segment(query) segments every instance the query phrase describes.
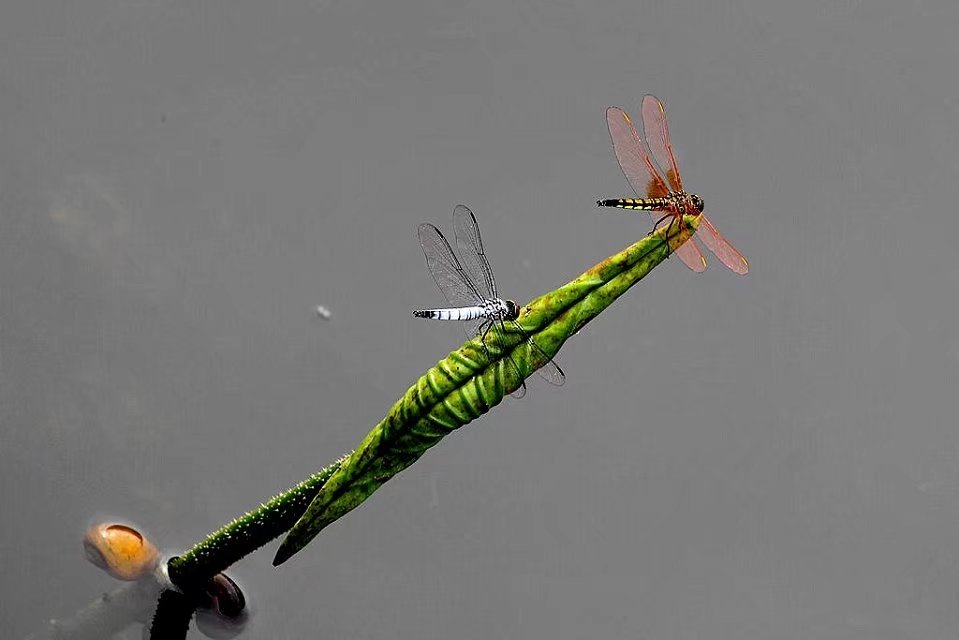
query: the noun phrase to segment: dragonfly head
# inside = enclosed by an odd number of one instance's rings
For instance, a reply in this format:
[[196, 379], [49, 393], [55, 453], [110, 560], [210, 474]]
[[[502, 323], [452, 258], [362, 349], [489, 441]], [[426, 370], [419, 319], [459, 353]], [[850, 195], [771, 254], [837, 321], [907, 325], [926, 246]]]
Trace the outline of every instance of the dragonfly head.
[[701, 214], [704, 210], [704, 201], [700, 196], [693, 194], [690, 195], [690, 200], [694, 208]]
[[514, 320], [518, 318], [520, 313], [520, 309], [516, 302], [509, 300], [504, 300], [508, 315], [508, 320]]

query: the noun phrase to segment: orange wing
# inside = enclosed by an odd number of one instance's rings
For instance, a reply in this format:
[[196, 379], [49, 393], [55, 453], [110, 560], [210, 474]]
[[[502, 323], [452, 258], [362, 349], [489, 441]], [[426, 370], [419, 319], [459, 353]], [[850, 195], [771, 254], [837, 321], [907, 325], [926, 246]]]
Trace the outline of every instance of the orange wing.
[[616, 157], [627, 180], [637, 195], [649, 197], [661, 197], [666, 195], [669, 191], [666, 183], [650, 159], [645, 147], [636, 130], [630, 117], [619, 107], [609, 107], [607, 111], [607, 125]]
[[707, 263], [705, 258], [698, 246], [691, 238], [677, 248], [674, 252], [684, 263], [691, 270], [698, 273], [705, 271]]
[[747, 259], [727, 240], [722, 236], [711, 222], [705, 215], [700, 214], [700, 224], [695, 237], [699, 238], [722, 263], [735, 273], [743, 275], [748, 273], [749, 267]]
[[[685, 242], [673, 251], [684, 263], [691, 270], [698, 273], [705, 271], [707, 264], [706, 259], [697, 244], [690, 238]], [[678, 224], [675, 217], [669, 216], [657, 225], [657, 229]]]
[[[683, 191], [682, 181], [671, 143], [665, 111], [661, 102], [655, 96], [645, 95], [642, 104], [642, 110], [645, 138], [655, 160], [665, 172], [673, 191]], [[748, 274], [748, 261], [733, 245], [721, 235], [712, 223], [705, 215], [701, 215], [701, 223], [695, 237], [699, 238], [722, 263], [735, 273], [742, 275]], [[688, 260], [678, 251], [685, 264], [695, 271], [702, 271]], [[688, 246], [694, 243], [688, 242], [682, 246]], [[700, 251], [698, 258], [703, 259]]]
[[673, 191], [683, 191], [682, 182], [677, 162], [672, 149], [664, 107], [659, 99], [651, 95], [645, 95], [642, 102], [642, 114], [645, 138], [653, 157], [661, 170], [666, 171], [666, 177]]

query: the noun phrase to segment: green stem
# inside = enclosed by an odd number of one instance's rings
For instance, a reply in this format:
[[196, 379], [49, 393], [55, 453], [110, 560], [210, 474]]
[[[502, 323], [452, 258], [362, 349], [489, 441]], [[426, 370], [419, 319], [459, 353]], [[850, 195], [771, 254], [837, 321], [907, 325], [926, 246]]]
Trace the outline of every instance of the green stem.
[[[168, 572], [173, 583], [182, 589], [191, 590], [281, 534], [291, 531], [278, 551], [273, 564], [280, 564], [307, 544], [319, 531], [360, 504], [395, 474], [406, 468], [447, 434], [487, 412], [524, 382], [506, 365], [505, 354], [510, 354], [526, 378], [546, 363], [543, 355], [528, 346], [519, 332], [509, 332], [500, 340], [488, 340], [485, 349], [478, 340], [469, 341], [428, 371], [404, 395], [352, 453], [337, 460], [304, 481], [216, 531], [187, 552], [168, 561]], [[573, 281], [528, 303], [517, 320], [547, 356], [554, 357], [564, 342], [647, 274], [695, 232], [699, 218], [687, 217], [682, 231], [674, 225], [668, 239], [671, 250], [667, 246], [663, 228], [591, 268]]]
[[187, 552], [170, 560], [166, 566], [172, 583], [184, 591], [193, 590], [203, 585], [213, 576], [223, 571], [240, 559], [284, 533], [299, 519], [323, 485], [349, 456], [343, 456], [302, 482], [214, 532]]

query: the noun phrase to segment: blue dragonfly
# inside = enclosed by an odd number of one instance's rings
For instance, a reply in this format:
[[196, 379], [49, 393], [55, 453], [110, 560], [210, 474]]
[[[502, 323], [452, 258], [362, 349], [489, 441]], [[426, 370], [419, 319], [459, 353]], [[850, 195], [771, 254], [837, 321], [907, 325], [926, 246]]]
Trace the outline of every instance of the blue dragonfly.
[[[520, 314], [520, 308], [515, 301], [499, 298], [493, 273], [484, 250], [476, 218], [470, 209], [458, 204], [453, 211], [453, 226], [456, 241], [462, 261], [458, 259], [446, 238], [434, 225], [427, 223], [418, 226], [417, 235], [424, 252], [428, 268], [439, 289], [452, 307], [414, 310], [413, 317], [463, 322], [466, 334], [470, 340], [478, 336], [487, 352], [486, 339], [493, 333], [493, 340], [502, 340], [506, 332], [516, 332], [523, 336], [532, 349], [540, 353], [547, 363], [536, 372], [549, 383], [561, 387], [565, 382], [565, 373], [536, 343], [516, 320]], [[522, 383], [511, 395], [520, 399], [527, 392], [524, 378], [512, 357], [508, 353], [505, 358], [507, 364]]]

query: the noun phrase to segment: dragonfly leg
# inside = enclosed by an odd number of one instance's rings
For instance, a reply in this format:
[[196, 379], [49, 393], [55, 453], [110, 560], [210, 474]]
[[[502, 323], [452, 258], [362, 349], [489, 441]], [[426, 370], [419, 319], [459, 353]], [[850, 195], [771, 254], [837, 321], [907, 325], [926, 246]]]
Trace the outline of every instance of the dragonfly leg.
[[[520, 387], [513, 391], [511, 395], [516, 398], [520, 398], [525, 396], [527, 388], [526, 389], [525, 378], [516, 363], [508, 352], [503, 352], [508, 365], [513, 371], [520, 381]], [[501, 328], [503, 338], [507, 332], [505, 323], [503, 319], [499, 317], [499, 321]]]
[[675, 215], [668, 213], [654, 223], [653, 229], [650, 233], [650, 236], [658, 228], [661, 223], [667, 219], [670, 219], [669, 224], [667, 225], [665, 233], [666, 237], [667, 258], [669, 258], [672, 252], [671, 247], [668, 241], [671, 229], [675, 221]]
[[483, 328], [480, 340], [482, 346], [485, 354], [488, 360], [491, 359], [490, 351], [486, 343], [486, 338], [490, 331], [493, 326], [493, 322], [489, 321], [482, 325]]

